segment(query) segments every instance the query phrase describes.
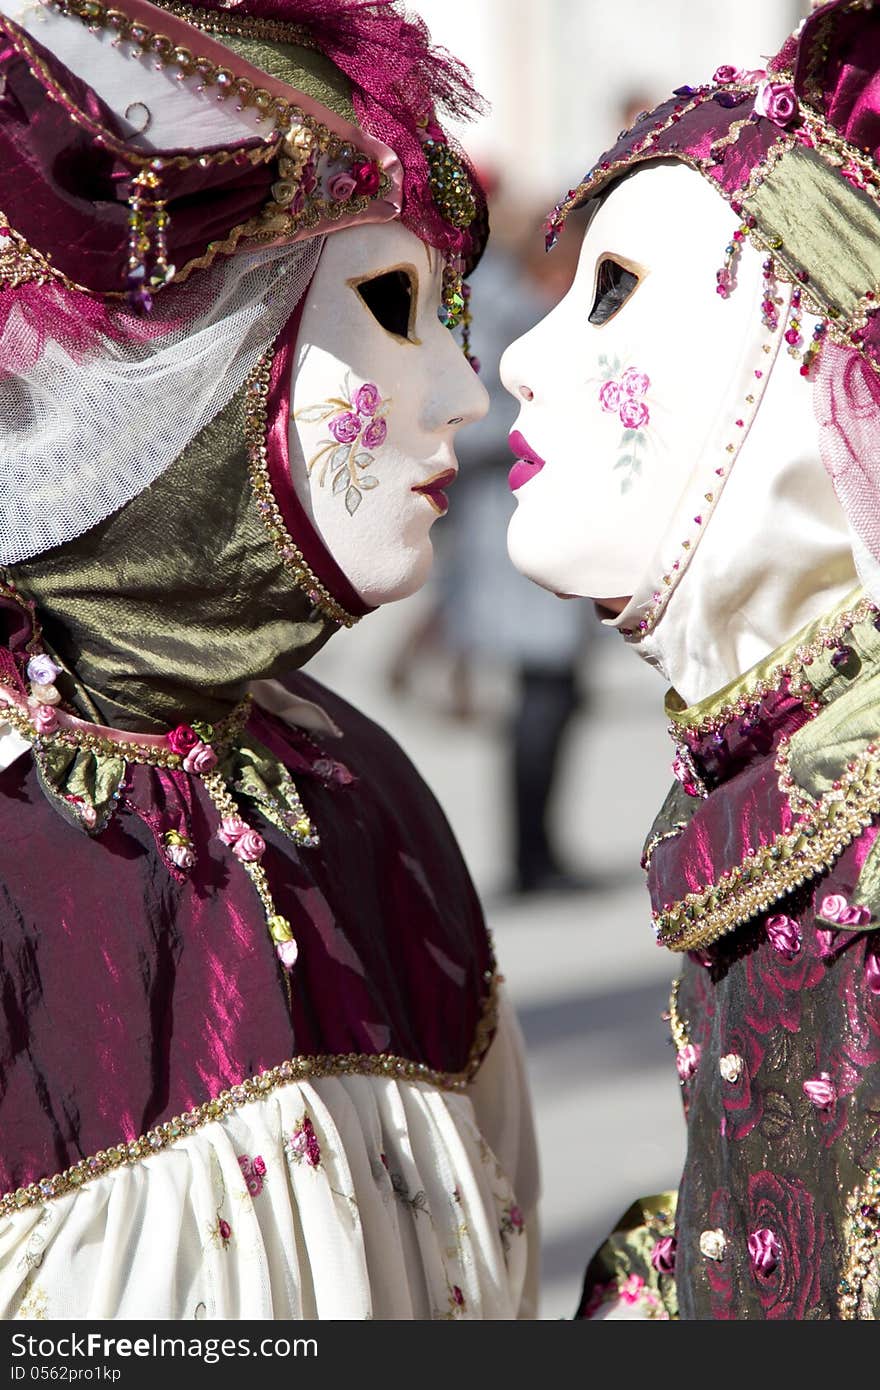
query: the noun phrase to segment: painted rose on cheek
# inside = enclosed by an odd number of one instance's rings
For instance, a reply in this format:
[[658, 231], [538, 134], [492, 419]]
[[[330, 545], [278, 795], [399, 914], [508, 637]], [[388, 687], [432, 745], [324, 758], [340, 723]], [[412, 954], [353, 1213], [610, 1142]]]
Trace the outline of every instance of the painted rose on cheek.
[[624, 428], [620, 443], [621, 452], [614, 466], [615, 470], [622, 470], [620, 485], [622, 494], [628, 492], [642, 469], [641, 452], [648, 443], [643, 429], [650, 423], [650, 410], [644, 398], [650, 387], [650, 377], [630, 366], [622, 371], [619, 359], [610, 360], [602, 356], [598, 361], [603, 377], [598, 394], [602, 412], [617, 414]]
[[296, 411], [295, 418], [304, 423], [326, 423], [332, 438], [320, 445], [307, 464], [309, 474], [318, 469], [321, 488], [329, 481], [333, 494], [343, 496], [348, 514], [353, 516], [361, 504], [363, 493], [379, 486], [379, 479], [367, 471], [375, 461], [370, 451], [379, 449], [386, 440], [388, 427], [386, 417], [391, 403], [389, 399], [383, 400], [375, 383], [365, 383], [354, 391], [350, 373], [346, 373], [343, 389], [345, 394]]

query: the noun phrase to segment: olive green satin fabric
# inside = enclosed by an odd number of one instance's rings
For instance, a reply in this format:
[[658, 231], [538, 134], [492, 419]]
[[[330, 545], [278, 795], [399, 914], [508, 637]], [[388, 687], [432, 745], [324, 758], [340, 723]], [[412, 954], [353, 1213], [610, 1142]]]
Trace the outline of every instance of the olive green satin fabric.
[[796, 268], [809, 268], [811, 289], [825, 305], [834, 306], [845, 316], [852, 316], [866, 292], [875, 290], [880, 281], [880, 245], [877, 234], [877, 204], [865, 193], [849, 184], [816, 151], [795, 145], [769, 170], [745, 204], [757, 216], [762, 227], [772, 227], [782, 240], [781, 258]]
[[648, 1319], [677, 1319], [678, 1307], [674, 1275], [656, 1270], [651, 1257], [659, 1240], [674, 1237], [677, 1194], [671, 1191], [639, 1199], [627, 1210], [615, 1229], [592, 1259], [587, 1270], [580, 1316], [595, 1316], [605, 1303], [620, 1301], [632, 1308], [635, 1315]]
[[[274, 550], [255, 507], [248, 474], [242, 389], [166, 472], [125, 507], [75, 541], [14, 567], [12, 572], [22, 591], [35, 600], [47, 643], [84, 688], [103, 722], [128, 730], [159, 732], [182, 721], [220, 719], [243, 695], [249, 680], [274, 677], [302, 666], [336, 630], [334, 622], [313, 611], [311, 601], [294, 584]], [[87, 718], [94, 714], [80, 701]]]
[[215, 35], [218, 41], [258, 68], [319, 102], [354, 125], [358, 124], [351, 96], [351, 83], [326, 56], [316, 51], [276, 41], [268, 41], [248, 36], [224, 34]]

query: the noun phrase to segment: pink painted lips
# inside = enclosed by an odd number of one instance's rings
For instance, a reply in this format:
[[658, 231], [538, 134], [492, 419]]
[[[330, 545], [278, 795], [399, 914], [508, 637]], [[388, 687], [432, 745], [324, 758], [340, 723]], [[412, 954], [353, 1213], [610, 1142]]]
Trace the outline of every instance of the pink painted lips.
[[515, 429], [509, 436], [509, 444], [512, 450], [517, 456], [517, 460], [509, 472], [508, 481], [510, 489], [515, 492], [538, 474], [545, 465], [545, 461], [531, 448], [522, 434]]
[[457, 470], [449, 468], [435, 475], [422, 484], [412, 487], [412, 491], [425, 497], [428, 502], [438, 514], [443, 515], [447, 512], [449, 504], [446, 496], [445, 489], [450, 486], [457, 476]]

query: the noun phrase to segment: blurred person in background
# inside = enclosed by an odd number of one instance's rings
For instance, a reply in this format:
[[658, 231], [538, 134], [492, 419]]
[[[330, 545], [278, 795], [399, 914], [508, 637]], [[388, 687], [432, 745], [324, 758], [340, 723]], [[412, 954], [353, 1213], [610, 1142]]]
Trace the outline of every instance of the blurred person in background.
[[699, 86], [684, 86], [615, 143], [549, 217], [546, 236], [552, 248], [575, 206], [591, 213], [573, 289], [554, 313], [506, 352], [502, 376], [520, 405], [523, 481], [508, 538], [513, 561], [543, 587], [596, 599], [605, 622], [673, 685], [666, 702], [674, 746], [674, 783], [644, 850], [657, 941], [682, 959], [668, 1012], [689, 1142], [680, 1189], [636, 1201], [588, 1269], [581, 1314], [586, 1318], [875, 1319], [880, 1315], [880, 700], [880, 147], [880, 9], [858, 0], [836, 0], [815, 12], [764, 69], [723, 66]]
[[499, 365], [505, 346], [539, 320], [568, 290], [576, 265], [576, 254], [549, 258], [535, 251], [539, 222], [533, 211], [506, 197], [495, 170], [480, 169], [480, 178], [489, 196], [493, 237], [471, 283], [471, 346], [490, 397], [489, 414], [465, 433], [457, 449], [460, 465], [454, 505], [438, 538], [432, 608], [407, 636], [392, 665], [389, 683], [399, 692], [407, 687], [416, 662], [431, 649], [446, 669], [449, 692], [447, 708], [452, 718], [479, 718], [477, 675], [490, 667], [510, 674], [513, 681], [512, 707], [505, 719], [506, 776], [511, 825], [509, 890], [516, 894], [582, 892], [593, 880], [563, 863], [556, 841], [554, 807], [561, 773], [565, 769], [564, 746], [575, 715], [584, 713], [588, 704], [581, 686], [584, 657], [596, 619], [583, 603], [562, 604], [522, 577], [510, 563], [504, 535], [514, 506], [507, 480], [511, 465], [508, 437], [517, 409], [500, 382]]

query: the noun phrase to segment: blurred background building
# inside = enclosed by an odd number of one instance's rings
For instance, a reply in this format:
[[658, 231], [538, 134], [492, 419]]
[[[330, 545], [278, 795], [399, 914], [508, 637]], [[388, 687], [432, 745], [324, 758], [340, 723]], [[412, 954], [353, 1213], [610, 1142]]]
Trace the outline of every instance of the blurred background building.
[[491, 186], [494, 246], [474, 278], [475, 346], [493, 402], [490, 421], [460, 438], [461, 477], [451, 495], [450, 513], [433, 528], [437, 558], [433, 579], [419, 596], [381, 610], [328, 645], [308, 669], [393, 732], [437, 794], [455, 830], [487, 909], [499, 960], [518, 1008], [527, 1043], [543, 1164], [544, 1318], [572, 1317], [586, 1260], [634, 1197], [676, 1185], [684, 1132], [664, 1010], [676, 962], [654, 946], [639, 856], [643, 839], [671, 781], [661, 680], [595, 620], [590, 604], [561, 603], [515, 575], [505, 555], [504, 532], [513, 503], [505, 480], [512, 458], [504, 444], [517, 410], [496, 381], [499, 351], [550, 309], [571, 281], [579, 237], [569, 235], [545, 258], [540, 226], [545, 214], [639, 110], [657, 103], [681, 83], [705, 80], [722, 62], [751, 67], [777, 50], [806, 7], [789, 0], [740, 0], [736, 7], [695, 0], [407, 0], [408, 9], [424, 16], [435, 39], [465, 60], [492, 108], [484, 120], [455, 132]]

